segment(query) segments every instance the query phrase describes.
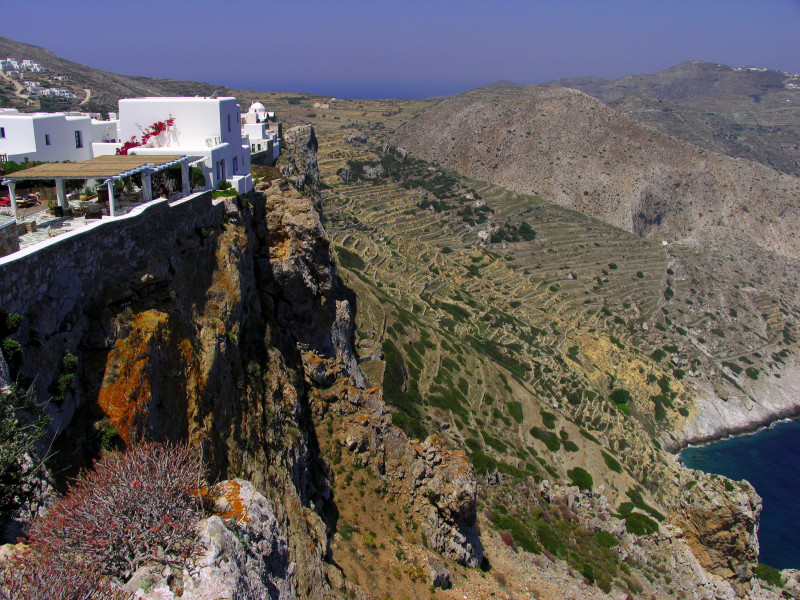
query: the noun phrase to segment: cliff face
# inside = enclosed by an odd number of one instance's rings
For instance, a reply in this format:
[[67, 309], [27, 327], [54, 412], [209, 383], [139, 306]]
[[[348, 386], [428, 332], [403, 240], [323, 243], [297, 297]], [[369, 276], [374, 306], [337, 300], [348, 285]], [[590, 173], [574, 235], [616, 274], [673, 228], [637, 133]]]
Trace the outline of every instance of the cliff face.
[[[59, 294], [45, 294], [31, 307], [8, 306], [27, 316], [20, 335], [26, 358], [20, 375], [40, 378], [39, 393], [44, 398], [61, 372], [58, 359], [68, 350], [79, 357], [78, 372], [57, 404], [52, 404], [57, 468], [83, 466], [105, 446], [123, 447], [142, 439], [169, 440], [188, 439], [211, 467], [212, 480], [243, 476], [271, 502], [281, 535], [288, 539], [290, 559], [298, 565], [293, 580], [299, 597], [324, 598], [335, 593], [328, 582], [336, 568], [326, 562], [337, 509], [329, 487], [330, 467], [319, 451], [314, 421], [332, 408], [342, 415], [341, 445], [356, 453], [367, 453], [379, 476], [408, 501], [433, 546], [465, 564], [478, 565], [482, 556], [475, 525], [475, 482], [463, 453], [447, 451], [436, 439], [414, 445], [392, 425], [378, 390], [367, 390], [352, 350], [352, 310], [332, 264], [325, 233], [312, 203], [285, 183], [261, 184], [253, 197], [216, 203], [203, 225], [161, 240], [156, 229], [145, 260], [116, 269], [95, 294], [79, 293], [90, 287], [77, 268], [69, 271]], [[49, 368], [38, 368], [46, 356]]]

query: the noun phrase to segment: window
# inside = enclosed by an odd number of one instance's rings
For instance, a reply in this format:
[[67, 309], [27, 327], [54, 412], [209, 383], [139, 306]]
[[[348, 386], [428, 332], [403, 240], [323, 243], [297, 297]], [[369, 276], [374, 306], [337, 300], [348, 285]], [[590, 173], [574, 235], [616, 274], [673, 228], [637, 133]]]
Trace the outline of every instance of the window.
[[6, 137], [5, 133], [5, 129], [4, 127], [0, 127], [0, 138], [4, 138]]
[[76, 129], [75, 134], [75, 147], [78, 148], [83, 148], [82, 137], [81, 131]]
[[252, 152], [256, 152], [256, 145], [254, 144], [251, 145], [251, 150]]
[[45, 134], [45, 145], [49, 146], [50, 145], [51, 145], [50, 135], [49, 134]]
[[238, 171], [238, 157], [234, 156], [233, 159], [233, 172], [235, 175]]
[[229, 113], [227, 116], [227, 126], [229, 133], [231, 130], [231, 116]]

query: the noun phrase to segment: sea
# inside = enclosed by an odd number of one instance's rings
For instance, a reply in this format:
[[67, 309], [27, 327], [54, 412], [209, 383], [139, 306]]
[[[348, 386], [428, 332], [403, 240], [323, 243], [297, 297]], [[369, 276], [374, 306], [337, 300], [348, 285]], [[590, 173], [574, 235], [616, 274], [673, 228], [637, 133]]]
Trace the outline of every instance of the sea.
[[682, 464], [690, 468], [723, 475], [734, 480], [748, 479], [763, 500], [763, 507], [758, 534], [760, 546], [759, 561], [779, 569], [789, 568], [800, 569], [800, 464], [800, 420], [779, 422], [757, 432], [729, 438], [701, 446], [687, 448], [680, 453]]

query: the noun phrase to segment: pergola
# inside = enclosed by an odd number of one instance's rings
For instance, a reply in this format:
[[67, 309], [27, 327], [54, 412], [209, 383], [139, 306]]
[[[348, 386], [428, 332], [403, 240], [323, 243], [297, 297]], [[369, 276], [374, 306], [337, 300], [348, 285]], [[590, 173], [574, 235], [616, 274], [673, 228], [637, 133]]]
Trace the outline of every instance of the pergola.
[[77, 163], [46, 163], [21, 171], [16, 172], [3, 179], [1, 183], [8, 186], [14, 217], [18, 217], [15, 189], [16, 182], [24, 180], [55, 180], [58, 203], [64, 209], [68, 208], [64, 182], [68, 179], [102, 179], [108, 188], [109, 202], [109, 216], [116, 216], [114, 193], [114, 184], [118, 180], [140, 172], [142, 178], [142, 201], [152, 201], [151, 182], [151, 174], [179, 164], [181, 168], [182, 190], [184, 194], [190, 193], [189, 166], [204, 158], [182, 155], [165, 155], [112, 155], [100, 156]]

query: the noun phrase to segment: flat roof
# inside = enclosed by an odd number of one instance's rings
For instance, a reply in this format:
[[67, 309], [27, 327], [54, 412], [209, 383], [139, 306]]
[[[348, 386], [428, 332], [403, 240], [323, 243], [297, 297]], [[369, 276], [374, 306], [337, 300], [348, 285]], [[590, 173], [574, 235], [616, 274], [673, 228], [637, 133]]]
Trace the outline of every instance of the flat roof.
[[84, 161], [76, 163], [46, 163], [2, 177], [3, 181], [11, 181], [64, 178], [77, 179], [107, 179], [142, 169], [149, 166], [157, 168], [182, 159], [186, 159], [190, 162], [197, 157], [188, 156], [184, 154], [154, 154], [152, 155], [110, 155], [100, 156]]

